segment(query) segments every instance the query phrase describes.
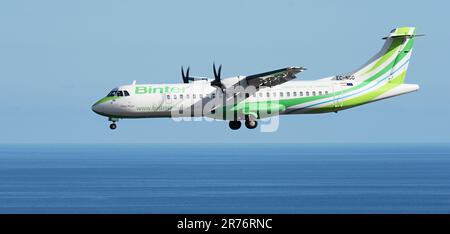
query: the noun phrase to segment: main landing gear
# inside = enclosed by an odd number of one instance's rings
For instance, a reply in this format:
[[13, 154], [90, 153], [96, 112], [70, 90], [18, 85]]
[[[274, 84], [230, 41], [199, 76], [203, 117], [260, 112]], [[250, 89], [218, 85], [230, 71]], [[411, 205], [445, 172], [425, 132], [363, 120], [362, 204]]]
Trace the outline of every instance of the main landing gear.
[[239, 121], [231, 121], [229, 122], [229, 126], [232, 130], [236, 130], [240, 129], [241, 125], [241, 122]]
[[[245, 122], [245, 126], [249, 129], [254, 129], [256, 128], [258, 124], [256, 120], [246, 120]], [[235, 130], [236, 130], [240, 129], [241, 125], [242, 125], [240, 121], [230, 121], [229, 124], [230, 129]]]
[[256, 120], [246, 120], [245, 122], [245, 126], [249, 129], [254, 129], [256, 128], [258, 124]]

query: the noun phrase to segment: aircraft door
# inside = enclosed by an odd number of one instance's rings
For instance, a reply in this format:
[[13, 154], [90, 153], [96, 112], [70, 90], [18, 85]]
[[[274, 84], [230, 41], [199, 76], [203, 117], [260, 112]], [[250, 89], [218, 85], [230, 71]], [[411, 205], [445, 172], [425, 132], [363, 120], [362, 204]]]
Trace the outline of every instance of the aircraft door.
[[334, 107], [337, 108], [341, 108], [343, 105], [342, 97], [343, 93], [343, 91], [342, 87], [338, 84], [334, 85], [333, 85], [334, 103]]
[[203, 85], [193, 85], [191, 89], [189, 90], [193, 91], [191, 93], [191, 116], [196, 117], [201, 117], [203, 114], [203, 99], [202, 101], [203, 95], [203, 89], [204, 89]]

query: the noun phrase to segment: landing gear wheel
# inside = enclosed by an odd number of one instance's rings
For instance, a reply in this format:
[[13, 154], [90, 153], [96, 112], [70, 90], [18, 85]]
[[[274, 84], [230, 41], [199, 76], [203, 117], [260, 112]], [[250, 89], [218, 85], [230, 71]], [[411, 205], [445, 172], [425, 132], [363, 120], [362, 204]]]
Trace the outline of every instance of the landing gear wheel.
[[248, 120], [246, 121], [245, 122], [245, 126], [249, 129], [254, 129], [256, 128], [258, 124], [257, 121], [253, 120]]
[[241, 126], [241, 122], [239, 121], [230, 121], [229, 123], [229, 127], [233, 130], [238, 130]]
[[111, 123], [113, 124], [109, 124], [111, 125], [109, 126], [111, 130], [113, 130], [117, 128], [116, 124], [115, 123]]

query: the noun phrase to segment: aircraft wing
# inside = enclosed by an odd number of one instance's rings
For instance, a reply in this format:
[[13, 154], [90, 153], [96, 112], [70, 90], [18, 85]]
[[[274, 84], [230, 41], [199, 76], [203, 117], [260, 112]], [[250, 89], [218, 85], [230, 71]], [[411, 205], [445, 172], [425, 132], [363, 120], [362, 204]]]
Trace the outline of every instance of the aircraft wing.
[[[259, 90], [266, 87], [271, 87], [282, 84], [296, 78], [295, 75], [307, 69], [303, 67], [288, 67], [286, 68], [280, 69], [262, 73], [248, 76], [244, 78], [247, 82], [247, 86], [253, 86], [257, 89], [255, 91]], [[241, 95], [240, 90], [238, 93], [234, 93], [234, 96], [227, 99], [226, 105], [234, 106], [235, 110], [240, 109], [245, 106], [240, 105], [236, 105], [236, 103], [240, 103], [245, 100], [248, 96]], [[218, 109], [223, 107], [223, 104], [219, 104], [214, 107], [214, 109]], [[270, 108], [281, 108], [281, 106], [277, 107], [272, 104]], [[244, 108], [247, 112], [253, 108]], [[234, 84], [239, 86], [240, 82]], [[236, 99], [234, 97], [239, 97], [241, 98]]]
[[247, 81], [248, 85], [251, 85], [258, 89], [261, 87], [271, 87], [284, 83], [293, 79], [297, 77], [295, 75], [307, 69], [303, 67], [288, 67], [286, 68], [280, 69], [263, 73], [248, 76], [245, 78]]

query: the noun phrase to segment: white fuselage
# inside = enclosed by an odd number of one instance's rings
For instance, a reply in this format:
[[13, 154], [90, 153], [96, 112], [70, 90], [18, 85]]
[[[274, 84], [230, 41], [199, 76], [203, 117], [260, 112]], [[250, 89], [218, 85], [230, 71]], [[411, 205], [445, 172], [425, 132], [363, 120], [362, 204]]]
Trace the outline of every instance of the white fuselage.
[[[263, 88], [255, 92], [250, 92], [247, 99], [243, 92], [228, 96], [219, 89], [210, 85], [209, 81], [198, 81], [187, 84], [139, 84], [127, 85], [118, 87], [116, 91], [126, 91], [131, 95], [118, 98], [112, 98], [96, 105], [94, 111], [102, 115], [117, 118], [142, 118], [173, 117], [175, 110], [181, 109], [185, 112], [189, 112], [188, 116], [199, 117], [204, 116], [219, 119], [232, 119], [237, 116], [225, 116], [211, 113], [211, 107], [218, 106], [235, 98], [245, 99], [245, 103], [265, 103], [269, 102], [286, 103], [292, 102], [292, 105], [283, 105], [284, 108], [278, 109], [278, 114], [292, 114], [315, 113], [333, 112], [350, 107], [344, 106], [344, 101], [351, 97], [351, 93], [343, 94], [345, 90], [358, 86], [359, 82], [339, 81], [331, 81], [327, 79], [315, 81], [292, 81], [273, 87], [269, 87]], [[408, 85], [404, 84], [371, 101], [374, 101], [411, 92], [418, 89], [418, 85]], [[245, 113], [238, 113], [237, 118], [243, 120]], [[301, 99], [309, 101], [295, 103]], [[315, 97], [321, 97], [316, 102], [314, 102]], [[228, 79], [240, 79], [238, 77]]]

